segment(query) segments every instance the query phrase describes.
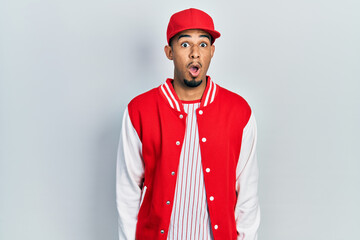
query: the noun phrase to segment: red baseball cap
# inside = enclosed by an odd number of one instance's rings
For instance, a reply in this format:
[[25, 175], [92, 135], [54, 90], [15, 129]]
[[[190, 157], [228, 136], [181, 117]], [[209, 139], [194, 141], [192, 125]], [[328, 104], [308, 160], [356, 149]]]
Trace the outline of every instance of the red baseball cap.
[[167, 29], [167, 41], [170, 45], [170, 40], [173, 36], [182, 31], [190, 29], [200, 29], [205, 31], [209, 33], [212, 37], [212, 44], [215, 40], [215, 39], [220, 37], [220, 33], [214, 29], [214, 25], [213, 20], [208, 14], [203, 11], [193, 8], [183, 10], [172, 15], [169, 22]]

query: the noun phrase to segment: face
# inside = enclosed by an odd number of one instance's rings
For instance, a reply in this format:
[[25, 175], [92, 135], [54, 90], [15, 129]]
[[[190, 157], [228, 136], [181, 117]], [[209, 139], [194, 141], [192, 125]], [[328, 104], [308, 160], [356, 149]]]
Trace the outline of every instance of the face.
[[192, 88], [200, 86], [202, 83], [206, 84], [206, 74], [210, 64], [211, 59], [213, 56], [215, 48], [214, 45], [211, 45], [210, 34], [202, 30], [196, 29], [189, 30], [186, 30], [179, 33], [172, 38], [171, 46], [165, 46], [165, 52], [168, 58], [174, 62], [174, 81], [178, 81], [178, 83], [185, 87], [192, 87]]

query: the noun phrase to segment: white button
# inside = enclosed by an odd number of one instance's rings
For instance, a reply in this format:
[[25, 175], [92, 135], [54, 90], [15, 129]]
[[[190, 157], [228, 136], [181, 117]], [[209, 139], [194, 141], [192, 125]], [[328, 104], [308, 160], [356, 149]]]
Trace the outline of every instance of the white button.
[[163, 230], [159, 231], [162, 233], [160, 234], [164, 234], [165, 231]]
[[218, 229], [218, 225], [214, 225], [214, 228], [215, 230]]
[[212, 196], [211, 195], [209, 199], [211, 200], [209, 201], [212, 201], [214, 200], [214, 197]]
[[176, 145], [180, 145], [180, 141], [178, 141], [177, 140]]
[[183, 115], [181, 113], [179, 116], [180, 119], [183, 119]]
[[202, 142], [206, 142], [207, 139], [204, 137], [202, 138]]
[[170, 203], [170, 201], [167, 201], [166, 204], [169, 205]]
[[208, 174], [210, 172], [210, 168], [206, 168], [205, 172], [206, 171]]
[[170, 173], [172, 174], [170, 175], [173, 175], [174, 177], [175, 173], [174, 171]]
[[203, 111], [201, 110], [199, 110], [199, 114], [202, 115], [203, 113]]

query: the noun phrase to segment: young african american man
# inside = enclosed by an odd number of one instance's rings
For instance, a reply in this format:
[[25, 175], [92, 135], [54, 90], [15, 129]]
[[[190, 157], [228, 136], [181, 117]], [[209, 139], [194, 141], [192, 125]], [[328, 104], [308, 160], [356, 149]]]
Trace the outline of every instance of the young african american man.
[[165, 83], [132, 99], [125, 110], [118, 148], [116, 193], [119, 218], [119, 238], [127, 240], [151, 240], [160, 239], [201, 240], [205, 239], [224, 240], [256, 240], [260, 220], [260, 214], [257, 191], [258, 179], [258, 169], [256, 157], [256, 141], [257, 137], [255, 117], [249, 105], [242, 97], [219, 86], [206, 74], [215, 50], [214, 40], [221, 36], [214, 28], [213, 20], [208, 14], [198, 9], [190, 8], [171, 15], [167, 30], [167, 44], [164, 50], [168, 59], [174, 62], [174, 79], [168, 78]]

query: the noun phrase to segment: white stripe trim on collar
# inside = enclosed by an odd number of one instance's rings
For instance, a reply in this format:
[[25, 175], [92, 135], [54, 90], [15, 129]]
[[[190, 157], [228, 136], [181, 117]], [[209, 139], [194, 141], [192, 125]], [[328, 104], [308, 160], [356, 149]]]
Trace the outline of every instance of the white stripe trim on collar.
[[171, 98], [172, 98], [175, 103], [177, 110], [180, 111], [179, 103], [177, 101], [173, 95], [168, 85], [166, 83], [165, 86], [167, 89], [169, 93]]
[[211, 91], [213, 83], [214, 82], [210, 81], [210, 85], [208, 90], [207, 93], [205, 100], [203, 107], [204, 105], [204, 107], [207, 106], [210, 94], [211, 94]]
[[216, 92], [216, 85], [217, 84], [213, 83], [214, 87], [212, 93], [211, 101], [210, 102], [211, 104], [214, 100], [214, 99]]
[[174, 108], [174, 106], [167, 94], [163, 86], [165, 84], [162, 84], [161, 87], [161, 89], [164, 95], [167, 99], [171, 107]]
[[[172, 90], [173, 88], [167, 80], [165, 83], [160, 86], [163, 93], [163, 94], [169, 103], [170, 107], [174, 109], [180, 112], [181, 112], [182, 104], [181, 100], [177, 100], [177, 99]], [[208, 79], [208, 84], [210, 85], [206, 87], [204, 95], [201, 102], [202, 107], [206, 107], [208, 105], [213, 102], [215, 97], [217, 88], [215, 83], [210, 79]]]

